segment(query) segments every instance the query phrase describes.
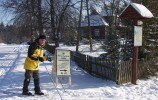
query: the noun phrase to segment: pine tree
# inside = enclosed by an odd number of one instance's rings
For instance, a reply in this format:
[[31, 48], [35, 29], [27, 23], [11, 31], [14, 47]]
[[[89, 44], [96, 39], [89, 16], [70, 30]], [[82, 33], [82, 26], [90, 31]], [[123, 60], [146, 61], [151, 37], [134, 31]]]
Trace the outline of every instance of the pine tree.
[[[104, 9], [105, 11], [109, 9], [110, 9], [111, 13], [111, 17], [112, 18], [108, 19], [109, 29], [107, 33], [107, 38], [106, 36], [105, 42], [103, 47], [107, 50], [108, 54], [107, 54], [110, 58], [115, 59], [125, 59], [127, 55], [128, 56], [131, 55], [131, 48], [129, 48], [129, 44], [128, 41], [124, 41], [127, 40], [131, 40], [132, 37], [130, 36], [132, 35], [130, 31], [131, 31], [131, 25], [130, 21], [126, 20], [122, 20], [118, 18], [118, 16], [126, 7], [127, 6], [125, 2], [120, 0], [111, 0], [110, 4], [104, 4]], [[121, 24], [127, 26], [127, 28], [124, 27], [124, 28], [119, 27]], [[125, 40], [123, 41], [126, 43], [121, 44], [121, 38]]]
[[158, 47], [158, 17], [155, 16], [158, 16], [158, 1], [156, 0], [143, 0], [143, 2], [142, 2], [144, 6], [145, 6], [153, 13], [154, 17], [155, 18], [149, 19], [147, 19], [143, 20], [143, 45], [141, 49], [142, 52], [143, 50], [143, 52], [148, 54], [149, 57], [150, 55], [150, 58], [154, 58], [153, 57], [158, 55], [158, 51], [157, 53]]

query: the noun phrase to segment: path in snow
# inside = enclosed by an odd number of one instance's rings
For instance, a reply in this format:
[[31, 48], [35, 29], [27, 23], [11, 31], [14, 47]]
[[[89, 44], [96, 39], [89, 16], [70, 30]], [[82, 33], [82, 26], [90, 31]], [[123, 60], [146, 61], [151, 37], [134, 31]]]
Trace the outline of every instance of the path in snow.
[[[0, 77], [0, 99], [3, 100], [34, 100], [58, 100], [62, 99], [67, 100], [157, 100], [158, 98], [158, 80], [157, 78], [153, 78], [149, 80], [138, 80], [138, 85], [116, 85], [114, 82], [110, 81], [103, 80], [92, 76], [87, 73], [80, 68], [72, 61], [71, 65], [72, 75], [72, 86], [70, 87], [69, 88], [67, 84], [63, 84], [64, 88], [65, 88], [66, 92], [64, 92], [61, 85], [59, 84], [56, 89], [55, 86], [51, 81], [51, 78], [46, 69], [46, 67], [49, 71], [50, 74], [52, 67], [52, 63], [46, 61], [46, 62], [41, 64], [40, 71], [41, 87], [46, 96], [39, 96], [29, 97], [21, 95], [24, 76], [24, 71], [23, 67], [24, 61], [27, 55], [27, 47], [29, 46], [21, 45], [2, 45], [4, 46], [0, 46]], [[32, 80], [29, 87], [31, 92], [34, 93], [34, 85]], [[10, 91], [16, 94], [4, 94], [3, 91]], [[61, 78], [62, 83], [66, 83], [66, 77], [63, 81]], [[55, 74], [53, 77], [53, 81], [55, 81]], [[58, 91], [61, 95], [61, 97], [59, 96]], [[8, 54], [9, 52], [10, 56], [8, 58]], [[16, 50], [14, 52], [14, 47]], [[15, 48], [21, 47], [18, 49]], [[1, 64], [4, 63], [3, 65]]]

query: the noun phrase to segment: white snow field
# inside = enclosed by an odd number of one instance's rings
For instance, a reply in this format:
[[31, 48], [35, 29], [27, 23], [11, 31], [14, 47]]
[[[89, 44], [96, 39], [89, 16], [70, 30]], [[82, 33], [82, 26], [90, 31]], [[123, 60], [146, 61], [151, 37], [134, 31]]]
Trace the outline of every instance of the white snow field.
[[[60, 79], [61, 82], [62, 80], [62, 85], [60, 84], [59, 83], [56, 87], [55, 78], [55, 73], [53, 76], [53, 80], [51, 80], [51, 75], [50, 75], [53, 63], [47, 61], [43, 63], [41, 63], [40, 72], [41, 89], [46, 94], [43, 96], [25, 96], [21, 94], [23, 85], [24, 75], [25, 69], [24, 71], [23, 66], [27, 53], [28, 45], [18, 45], [14, 44], [6, 45], [2, 44], [1, 46], [0, 44], [0, 100], [158, 100], [158, 78], [156, 77], [152, 77], [148, 79], [140, 80], [137, 81], [137, 85], [128, 84], [122, 85], [118, 85], [114, 82], [101, 79], [102, 78], [97, 78], [90, 75], [77, 66], [72, 60], [71, 64], [72, 78], [72, 84], [70, 88], [66, 83], [69, 80], [65, 77], [64, 80]], [[30, 84], [29, 88], [32, 93], [34, 93], [34, 88], [33, 79]]]

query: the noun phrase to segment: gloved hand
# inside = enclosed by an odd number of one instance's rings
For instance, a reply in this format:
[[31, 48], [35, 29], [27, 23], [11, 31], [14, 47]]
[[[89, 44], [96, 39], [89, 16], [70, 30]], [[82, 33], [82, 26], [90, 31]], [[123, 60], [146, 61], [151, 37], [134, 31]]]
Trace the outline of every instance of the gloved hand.
[[37, 60], [41, 62], [43, 62], [45, 60], [41, 57], [37, 57]]
[[47, 61], [51, 61], [50, 62], [52, 61], [51, 57], [47, 57]]

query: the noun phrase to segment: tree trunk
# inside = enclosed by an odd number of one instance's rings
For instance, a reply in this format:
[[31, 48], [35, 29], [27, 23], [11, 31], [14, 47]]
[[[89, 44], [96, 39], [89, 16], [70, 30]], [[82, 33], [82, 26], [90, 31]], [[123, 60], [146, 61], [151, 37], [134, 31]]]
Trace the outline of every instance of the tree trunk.
[[56, 32], [57, 28], [56, 29], [55, 18], [55, 7], [54, 0], [50, 0], [50, 6], [52, 7], [50, 7], [51, 21], [51, 26], [52, 30], [51, 30], [53, 35], [53, 39], [55, 43], [55, 47], [59, 47], [59, 43], [58, 36]]
[[79, 43], [80, 39], [81, 30], [80, 26], [81, 28], [81, 23], [82, 13], [83, 1], [84, 0], [81, 0], [80, 11], [79, 21], [78, 30], [77, 39], [76, 52], [78, 52]]
[[59, 17], [58, 24], [57, 22], [57, 27], [55, 29], [55, 34], [54, 32], [55, 36], [55, 46], [58, 47], [59, 47], [59, 35], [61, 24], [63, 20], [65, 11], [66, 11], [67, 7], [68, 7], [71, 0], [68, 0], [67, 4], [66, 2], [66, 5], [62, 11], [62, 12]]
[[35, 37], [35, 27], [34, 22], [35, 18], [34, 9], [35, 8], [34, 4], [34, 0], [31, 0], [31, 10], [30, 8], [31, 14], [31, 41], [34, 41]]
[[89, 10], [88, 1], [90, 0], [86, 0], [86, 4], [87, 12], [88, 24], [88, 31], [89, 37], [90, 49], [92, 52], [92, 37], [91, 32], [90, 23]]
[[55, 14], [55, 11], [54, 0], [50, 0], [50, 6], [52, 7], [50, 7], [51, 21], [51, 30], [52, 32], [53, 38], [54, 40], [56, 36], [55, 33], [55, 29], [56, 31], [55, 26], [55, 16], [54, 18]]
[[39, 0], [38, 0], [37, 7], [38, 13], [37, 17], [38, 21], [38, 27], [39, 35], [43, 34], [43, 27], [42, 14], [41, 2], [43, 1]]

